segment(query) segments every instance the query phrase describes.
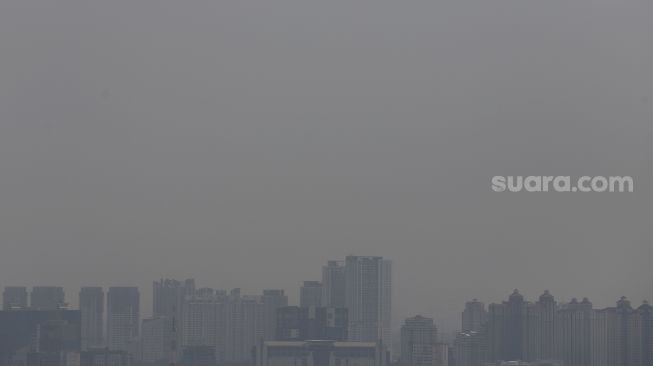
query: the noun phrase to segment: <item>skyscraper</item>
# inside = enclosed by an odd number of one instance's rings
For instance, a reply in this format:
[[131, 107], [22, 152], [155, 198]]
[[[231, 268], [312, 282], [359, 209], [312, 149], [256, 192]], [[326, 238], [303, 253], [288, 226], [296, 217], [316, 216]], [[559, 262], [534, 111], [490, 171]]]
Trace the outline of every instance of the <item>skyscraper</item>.
[[489, 305], [488, 308], [487, 334], [488, 348], [488, 360], [494, 362], [504, 359], [505, 349], [505, 335], [506, 313], [506, 307], [505, 303], [494, 303]]
[[401, 366], [434, 366], [436, 359], [437, 329], [434, 324], [433, 319], [424, 317], [418, 315], [414, 317], [406, 319], [404, 324], [401, 329]]
[[140, 309], [140, 295], [137, 287], [111, 287], [108, 292], [107, 299], [107, 346], [112, 350], [122, 350], [127, 351], [131, 341], [139, 335]]
[[380, 257], [348, 256], [345, 265], [346, 307], [349, 312], [349, 336], [351, 341], [382, 341], [384, 346], [388, 347], [391, 343], [391, 262]]
[[617, 306], [594, 311], [591, 326], [591, 366], [648, 366], [653, 364], [651, 357], [653, 350], [651, 335], [653, 333], [652, 310], [651, 306], [646, 302], [636, 309], [632, 307], [630, 302], [624, 297], [617, 302]]
[[323, 306], [338, 308], [345, 307], [345, 294], [346, 290], [345, 279], [345, 267], [342, 262], [334, 261], [329, 261], [326, 266], [323, 266], [322, 271], [323, 299]]
[[288, 305], [288, 299], [283, 290], [275, 290], [264, 290], [261, 300], [264, 308], [264, 317], [265, 321], [264, 332], [264, 340], [273, 340], [276, 336], [277, 314], [277, 310]]
[[143, 319], [141, 330], [141, 361], [148, 363], [155, 363], [164, 364], [170, 360], [170, 348], [173, 335], [171, 331], [171, 319], [164, 317], [152, 317], [154, 318]]
[[79, 298], [79, 307], [81, 314], [81, 345], [83, 351], [91, 348], [103, 347], [104, 293], [102, 287], [84, 287], [80, 289]]
[[[165, 318], [168, 324], [165, 330], [167, 343], [165, 360], [176, 359], [180, 356], [178, 346], [181, 342], [181, 333], [180, 326], [183, 313], [183, 307], [185, 303], [185, 299], [194, 296], [196, 291], [194, 279], [188, 279], [181, 281], [170, 279], [160, 279], [162, 280], [153, 282], [153, 318]], [[169, 337], [173, 337], [168, 340]]]
[[524, 340], [526, 305], [524, 298], [519, 292], [518, 290], [514, 290], [513, 294], [511, 294], [506, 305], [506, 312], [505, 337], [504, 339], [506, 347], [504, 356], [506, 360], [520, 360], [524, 359], [525, 353]]
[[28, 296], [26, 287], [9, 286], [4, 288], [3, 295], [3, 310], [16, 310], [18, 309], [23, 310], [28, 308]]
[[304, 281], [303, 285], [300, 290], [300, 307], [318, 307], [322, 306], [323, 287], [321, 283], [317, 281]]
[[46, 286], [36, 286], [38, 287], [33, 287], [31, 292], [30, 307], [35, 310], [55, 310], [65, 308], [66, 304], [64, 291], [62, 287]]
[[477, 300], [476, 298], [471, 301], [466, 303], [465, 308], [462, 315], [462, 331], [480, 331], [482, 327], [485, 323], [487, 318], [487, 312], [485, 308], [485, 304]]
[[646, 366], [653, 366], [653, 307], [645, 300], [644, 302], [637, 310], [637, 312], [641, 322], [641, 338], [640, 336], [641, 344], [641, 365]]
[[525, 315], [523, 336], [524, 360], [550, 360], [554, 359], [555, 343], [555, 324], [557, 305], [553, 296], [546, 290], [539, 298], [538, 302], [532, 303], [528, 302], [525, 306]]
[[250, 359], [252, 349], [263, 336], [266, 323], [264, 307], [262, 296], [241, 296], [239, 289], [233, 289], [228, 295], [223, 291], [211, 291], [207, 289], [197, 290], [197, 295], [189, 299], [183, 307], [184, 311], [181, 327], [182, 337], [182, 347], [197, 346], [209, 346], [215, 349], [216, 358], [220, 363], [239, 362], [244, 362]]
[[615, 342], [616, 366], [642, 366], [642, 328], [642, 322], [641, 313], [632, 308], [630, 301], [626, 297], [622, 297], [617, 303], [616, 310], [616, 337]]
[[540, 297], [537, 303], [538, 319], [537, 332], [540, 345], [539, 348], [539, 354], [535, 356], [536, 359], [547, 360], [553, 360], [555, 356], [555, 327], [557, 304], [553, 295], [547, 290], [540, 296]]
[[557, 358], [563, 361], [564, 365], [583, 366], [592, 366], [591, 361], [591, 326], [593, 311], [591, 302], [586, 297], [581, 303], [574, 299], [569, 303], [562, 305], [557, 315], [556, 340], [556, 348]]
[[478, 366], [483, 364], [484, 358], [484, 338], [482, 334], [478, 332], [463, 332], [458, 334], [454, 341], [454, 358], [456, 366]]
[[591, 349], [590, 364], [593, 366], [611, 366], [616, 365], [616, 356], [615, 352], [616, 348], [616, 312], [614, 307], [592, 311], [591, 330]]
[[193, 279], [188, 279], [183, 282], [171, 279], [162, 279], [158, 281], [153, 282], [153, 317], [166, 317], [171, 318], [180, 316], [185, 297], [193, 294], [195, 290], [195, 283]]

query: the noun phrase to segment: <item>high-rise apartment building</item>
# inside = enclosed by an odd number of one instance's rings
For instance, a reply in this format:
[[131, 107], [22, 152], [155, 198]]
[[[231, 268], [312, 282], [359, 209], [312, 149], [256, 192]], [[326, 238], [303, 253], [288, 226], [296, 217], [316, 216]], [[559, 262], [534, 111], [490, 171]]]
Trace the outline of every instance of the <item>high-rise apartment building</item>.
[[487, 312], [485, 308], [485, 304], [475, 299], [471, 301], [466, 303], [465, 309], [462, 314], [462, 332], [476, 331], [476, 332], [480, 331], [487, 320]]
[[539, 298], [537, 302], [533, 303], [527, 302], [525, 306], [525, 313], [523, 337], [523, 360], [550, 360], [554, 359], [555, 353], [555, 324], [557, 309], [557, 304], [554, 298], [549, 291], [545, 291]]
[[462, 332], [455, 338], [453, 347], [454, 349], [454, 358], [456, 366], [477, 366], [484, 365], [485, 353], [484, 344], [485, 346], [485, 340], [483, 334], [478, 332]]
[[79, 309], [81, 313], [81, 345], [83, 351], [91, 348], [103, 347], [104, 298], [104, 290], [100, 287], [84, 287], [80, 289], [79, 298]]
[[273, 290], [264, 290], [261, 299], [264, 309], [264, 317], [265, 321], [264, 332], [264, 340], [272, 340], [276, 337], [277, 311], [280, 308], [288, 306], [288, 298], [283, 290], [271, 289]]
[[[529, 363], [540, 365], [609, 366], [646, 366], [653, 365], [651, 358], [653, 351], [652, 335], [653, 331], [653, 309], [647, 302], [635, 309], [625, 297], [620, 299], [615, 307], [603, 309], [594, 309], [592, 304], [587, 298], [580, 301], [574, 299], [569, 303], [559, 305], [547, 290], [535, 303], [525, 301], [516, 291], [508, 301], [498, 304], [491, 304], [488, 308], [488, 319], [486, 325], [473, 338], [483, 340], [482, 348], [487, 350], [482, 361], [487, 365], [515, 362]], [[465, 348], [471, 332], [464, 332], [459, 337], [461, 344], [457, 352]], [[515, 357], [515, 343], [520, 345], [521, 357]], [[474, 356], [461, 354], [458, 356], [475, 360]], [[520, 339], [516, 342], [516, 333]], [[476, 352], [473, 346], [470, 352]]]
[[401, 349], [400, 364], [403, 366], [434, 366], [436, 359], [437, 329], [434, 323], [433, 319], [424, 317], [419, 315], [414, 317], [406, 319], [404, 324], [401, 328]]
[[351, 341], [365, 341], [376, 342], [380, 340], [385, 347], [391, 345], [391, 262], [380, 257], [358, 256], [347, 256], [345, 264], [346, 306], [349, 312], [349, 336]]
[[598, 309], [593, 311], [591, 323], [591, 346], [590, 364], [593, 366], [611, 366], [616, 365], [616, 356], [615, 352], [616, 348], [616, 322], [617, 320], [615, 308]]
[[141, 361], [147, 363], [167, 364], [170, 360], [170, 350], [173, 339], [172, 326], [172, 319], [165, 317], [152, 317], [154, 318], [143, 319], [141, 329], [141, 351], [140, 349]]
[[[505, 340], [506, 308], [505, 303], [493, 303], [488, 306], [488, 317], [486, 333], [487, 337], [487, 360], [494, 362], [504, 359], [505, 349]], [[476, 335], [478, 332], [474, 332]]]
[[181, 314], [183, 304], [186, 297], [194, 295], [195, 289], [195, 281], [192, 279], [188, 279], [182, 282], [177, 280], [169, 279], [162, 279], [158, 281], [153, 282], [153, 317], [169, 317], [167, 318], [179, 317]]
[[593, 314], [593, 307], [591, 302], [586, 297], [581, 303], [574, 299], [569, 303], [561, 305], [557, 314], [556, 339], [556, 349], [557, 358], [563, 361], [565, 365], [584, 366], [592, 366], [591, 361], [591, 326]]
[[131, 341], [135, 339], [139, 335], [140, 311], [140, 296], [138, 288], [134, 287], [112, 287], [108, 289], [107, 300], [107, 346], [112, 350], [122, 350], [127, 351]]
[[646, 301], [637, 309], [637, 313], [640, 319], [641, 325], [641, 335], [640, 339], [641, 343], [641, 365], [648, 366], [653, 366], [653, 307]]
[[345, 267], [344, 263], [337, 261], [329, 261], [326, 266], [322, 267], [323, 302], [325, 307], [341, 308], [346, 306], [345, 299], [346, 288], [345, 281]]
[[517, 289], [510, 296], [507, 303], [505, 303], [506, 316], [505, 333], [505, 347], [504, 360], [520, 360], [525, 359], [525, 347], [524, 343], [526, 326], [525, 322], [526, 316], [526, 303], [523, 296], [519, 293]]
[[184, 312], [181, 325], [182, 339], [182, 347], [197, 346], [209, 346], [215, 349], [216, 358], [220, 363], [239, 362], [246, 362], [250, 359], [252, 348], [263, 338], [266, 321], [265, 317], [266, 311], [262, 296], [241, 296], [239, 288], [232, 290], [228, 295], [223, 291], [210, 291], [205, 289], [198, 291], [198, 295], [188, 300], [183, 308]]
[[162, 280], [153, 282], [153, 303], [153, 318], [165, 318], [166, 322], [170, 323], [165, 330], [166, 334], [165, 337], [173, 337], [168, 342], [175, 342], [166, 347], [166, 354], [164, 358], [167, 360], [173, 359], [178, 360], [181, 354], [178, 346], [181, 342], [181, 331], [179, 330], [183, 313], [183, 307], [185, 303], [185, 299], [193, 297], [196, 292], [195, 279], [188, 279], [181, 281], [170, 279], [160, 279]]

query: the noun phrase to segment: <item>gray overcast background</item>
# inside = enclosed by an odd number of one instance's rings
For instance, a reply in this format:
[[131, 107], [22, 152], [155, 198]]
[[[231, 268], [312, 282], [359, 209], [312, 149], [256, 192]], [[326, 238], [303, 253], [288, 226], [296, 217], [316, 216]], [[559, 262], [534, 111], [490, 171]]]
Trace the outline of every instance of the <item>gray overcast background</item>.
[[[502, 300], [516, 287], [532, 298], [548, 288], [561, 300], [588, 295], [598, 307], [611, 305], [622, 294], [636, 302], [653, 297], [653, 3], [649, 0], [437, 0], [423, 1], [191, 0], [0, 0], [0, 285], [64, 285], [73, 305], [80, 285], [140, 285], [148, 314], [151, 281], [161, 277], [197, 277], [198, 285], [222, 288], [241, 287], [249, 294], [264, 288], [285, 288], [295, 300], [301, 280], [319, 279], [321, 264], [350, 254], [387, 256], [395, 261], [395, 319], [419, 313], [432, 316], [447, 329], [456, 329], [463, 303], [475, 296], [487, 302]], [[491, 192], [492, 175], [634, 175], [635, 193], [516, 194]]]

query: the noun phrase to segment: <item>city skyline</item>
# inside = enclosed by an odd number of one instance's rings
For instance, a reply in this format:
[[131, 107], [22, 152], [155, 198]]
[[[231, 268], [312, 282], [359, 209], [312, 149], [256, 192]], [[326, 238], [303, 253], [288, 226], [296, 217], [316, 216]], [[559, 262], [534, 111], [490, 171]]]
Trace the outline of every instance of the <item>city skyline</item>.
[[[334, 347], [375, 347], [388, 355], [382, 366], [393, 360], [404, 366], [446, 366], [451, 359], [461, 366], [481, 366], [482, 362], [522, 361], [524, 365], [552, 365], [597, 366], [648, 366], [653, 360], [653, 309], [647, 301], [637, 304], [622, 296], [611, 307], [597, 308], [588, 298], [560, 301], [548, 289], [532, 301], [515, 288], [505, 301], [486, 304], [475, 298], [461, 305], [459, 332], [452, 339], [438, 329], [433, 318], [419, 314], [405, 318], [398, 334], [394, 328], [390, 338], [384, 338], [383, 322], [369, 323], [370, 319], [383, 319], [383, 295], [375, 292], [391, 283], [383, 285], [390, 259], [380, 257], [347, 256], [345, 261], [347, 298], [345, 308], [326, 307], [322, 304], [309, 304], [304, 307], [289, 304], [284, 289], [267, 289], [258, 294], [243, 294], [239, 288], [229, 291], [198, 287], [194, 279], [163, 279], [152, 282], [151, 290], [156, 301], [153, 305], [152, 317], [140, 318], [140, 289], [136, 287], [109, 287], [106, 291], [106, 316], [103, 287], [85, 287], [79, 290], [81, 310], [71, 310], [60, 287], [42, 286], [32, 288], [29, 305], [22, 308], [13, 305], [0, 313], [0, 322], [26, 322], [38, 327], [36, 339], [42, 350], [33, 357], [48, 357], [47, 347], [63, 345], [61, 357], [75, 363], [75, 352], [89, 353], [107, 346], [107, 350], [123, 352], [138, 361], [159, 364], [185, 357], [193, 347], [209, 346], [212, 357], [220, 365], [231, 362], [252, 363], [251, 354], [262, 358], [261, 348], [298, 347], [296, 357], [302, 357], [304, 347], [310, 347], [311, 342], [333, 342]], [[3, 302], [10, 305], [28, 293], [27, 289], [14, 286], [5, 288]], [[370, 326], [377, 327], [378, 340], [368, 334]], [[302, 287], [316, 287], [317, 281], [302, 281]], [[0, 351], [13, 342], [0, 339]], [[23, 331], [17, 333], [28, 339], [35, 337]], [[102, 320], [106, 318], [106, 333], [102, 333]], [[356, 303], [366, 304], [363, 313]]]
[[[339, 1], [311, 2], [251, 0], [246, 2], [149, 0], [88, 2], [81, 6], [76, 1], [8, 0], [0, 2], [0, 203], [0, 285], [62, 285], [70, 295], [85, 285], [148, 287], [153, 278], [197, 278], [214, 288], [240, 287], [250, 292], [286, 286], [292, 299], [297, 298], [297, 280], [319, 280], [323, 259], [362, 254], [394, 259], [396, 291], [395, 324], [411, 313], [442, 314], [435, 322], [453, 329], [459, 306], [472, 295], [486, 302], [496, 301], [516, 287], [535, 297], [547, 288], [564, 299], [581, 294], [605, 306], [622, 295], [644, 300], [653, 289], [650, 279], [653, 191], [652, 155], [653, 61], [650, 0], [530, 1], [511, 4], [501, 0], [377, 2], [370, 4]], [[633, 176], [636, 186], [634, 193], [496, 193], [491, 188], [491, 177], [496, 176]]]
[[[200, 290], [224, 291], [228, 292], [236, 289], [244, 295], [253, 295], [259, 293], [262, 297], [266, 291], [283, 291], [284, 295], [295, 294], [295, 296], [287, 296], [287, 306], [301, 306], [301, 289], [307, 282], [313, 285], [320, 281], [312, 281], [298, 280], [295, 286], [287, 286], [276, 289], [261, 288], [257, 290], [245, 289], [241, 287], [208, 287], [206, 282], [200, 281], [198, 286], [195, 278], [189, 279], [176, 279], [160, 277], [146, 286], [82, 286], [72, 294], [82, 293], [85, 289], [94, 290], [98, 289], [102, 291], [101, 296], [106, 297], [110, 288], [135, 288], [139, 295], [139, 315], [141, 319], [157, 318], [168, 314], [158, 314], [153, 308], [156, 289], [160, 288], [162, 284], [176, 284], [180, 287], [174, 291], [184, 292], [184, 286], [192, 286], [193, 291]], [[477, 331], [478, 328], [465, 329], [465, 315], [471, 305], [477, 309], [479, 305], [485, 312], [480, 315], [473, 314], [472, 318], [477, 318], [473, 323], [481, 324], [487, 321], [489, 306], [499, 304], [505, 296], [505, 292], [495, 298], [489, 299], [479, 299], [474, 296], [469, 300], [460, 304], [456, 313], [453, 318], [442, 321], [444, 317], [436, 313], [414, 311], [397, 315], [394, 311], [392, 316], [393, 333], [398, 332], [403, 321], [409, 317], [418, 315], [433, 318], [441, 334], [454, 334], [461, 331]], [[606, 302], [596, 302], [584, 295], [580, 299], [592, 300], [593, 305], [597, 308], [607, 308], [613, 305], [616, 299], [628, 298], [635, 303], [648, 304], [653, 297], [645, 297], [640, 300], [623, 293], [613, 299]], [[540, 303], [553, 293], [548, 288], [542, 291], [528, 289], [525, 296], [521, 290], [510, 291], [514, 296], [516, 291], [521, 298], [539, 298]], [[80, 302], [72, 301], [75, 297], [64, 291], [66, 303], [61, 309], [75, 309], [80, 307]], [[3, 286], [0, 282], [0, 288], [25, 290], [29, 297], [32, 289], [28, 286], [19, 286], [13, 285]], [[573, 295], [568, 298], [555, 297], [561, 304], [569, 303], [580, 298]], [[392, 303], [401, 303], [401, 299], [393, 298]], [[25, 309], [32, 309], [29, 300]], [[57, 286], [44, 286], [54, 288], [60, 288]], [[324, 302], [321, 306], [330, 306]], [[143, 299], [151, 299], [144, 302]], [[102, 325], [106, 324], [106, 318]], [[176, 317], [180, 316], [177, 311]]]

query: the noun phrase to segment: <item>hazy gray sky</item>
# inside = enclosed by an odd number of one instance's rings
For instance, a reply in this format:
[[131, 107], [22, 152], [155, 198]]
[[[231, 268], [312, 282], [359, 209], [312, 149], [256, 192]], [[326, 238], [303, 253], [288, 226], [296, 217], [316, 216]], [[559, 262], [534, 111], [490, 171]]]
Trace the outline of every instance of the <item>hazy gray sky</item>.
[[[80, 285], [140, 285], [149, 311], [150, 281], [160, 277], [196, 277], [199, 285], [256, 292], [263, 288], [286, 288], [294, 299], [301, 280], [319, 279], [321, 264], [351, 254], [382, 255], [395, 260], [395, 317], [401, 318], [418, 313], [434, 317], [447, 328], [456, 327], [463, 303], [475, 296], [487, 302], [503, 300], [516, 287], [532, 298], [548, 287], [560, 300], [588, 296], [599, 306], [608, 306], [625, 294], [636, 302], [653, 297], [653, 169], [653, 3], [649, 0], [441, 0], [419, 1], [191, 0], [1, 0], [0, 15], [0, 285], [64, 285], [73, 304]], [[489, 186], [492, 175], [634, 175], [636, 193], [538, 194], [494, 193]]]

